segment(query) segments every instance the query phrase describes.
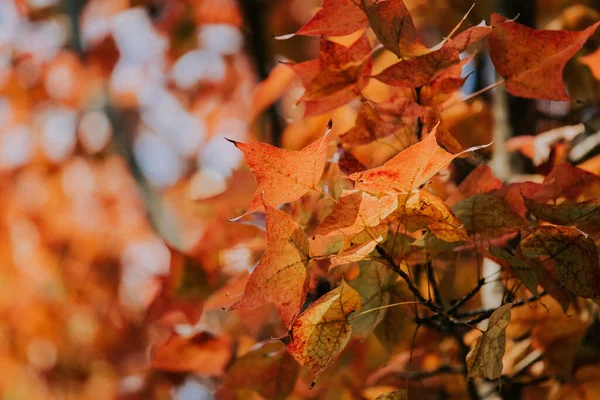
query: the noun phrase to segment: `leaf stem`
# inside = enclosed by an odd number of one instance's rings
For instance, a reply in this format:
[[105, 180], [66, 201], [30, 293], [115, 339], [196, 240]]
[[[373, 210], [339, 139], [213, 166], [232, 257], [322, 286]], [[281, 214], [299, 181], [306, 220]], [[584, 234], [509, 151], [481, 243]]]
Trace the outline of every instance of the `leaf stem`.
[[420, 303], [416, 301], [413, 301], [409, 302], [402, 302], [390, 304], [374, 308], [360, 312], [359, 313], [354, 315], [350, 318], [348, 319], [348, 323], [349, 322], [357, 318], [369, 313], [376, 311], [393, 307], [401, 305], [407, 305], [418, 304]]
[[448, 109], [458, 104], [464, 103], [472, 99], [477, 96], [497, 87], [505, 83], [505, 79], [502, 79], [498, 81], [469, 95], [463, 99], [459, 101], [453, 103], [445, 107], [444, 110]]

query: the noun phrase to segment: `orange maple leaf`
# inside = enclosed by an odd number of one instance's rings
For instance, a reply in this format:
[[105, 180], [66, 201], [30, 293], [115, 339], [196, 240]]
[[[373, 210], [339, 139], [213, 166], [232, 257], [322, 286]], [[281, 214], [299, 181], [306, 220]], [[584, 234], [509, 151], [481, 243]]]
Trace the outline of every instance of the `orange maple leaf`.
[[491, 59], [497, 71], [505, 80], [506, 90], [513, 95], [527, 98], [569, 101], [570, 97], [566, 94], [563, 79], [563, 70], [566, 64], [582, 47], [590, 36], [594, 33], [600, 22], [598, 22], [584, 30], [575, 32], [567, 31], [536, 30], [509, 20], [498, 14], [492, 14], [491, 20], [493, 29], [488, 39]]
[[352, 33], [367, 26], [368, 24], [367, 16], [365, 14], [360, 0], [323, 0], [322, 7], [309, 21], [295, 33], [310, 36], [338, 36], [347, 35]]
[[306, 298], [310, 275], [309, 264], [310, 260], [308, 240], [301, 227], [286, 213], [276, 209], [263, 200], [266, 211], [266, 222], [267, 248], [260, 261], [253, 271], [248, 281], [242, 298], [228, 309], [232, 310], [241, 307], [257, 307], [270, 303], [274, 303], [281, 318], [288, 327], [292, 324]]
[[411, 16], [406, 6], [402, 0], [363, 0], [363, 5], [371, 26], [376, 35], [384, 47], [399, 57], [416, 56], [422, 55], [428, 53], [429, 49], [423, 45], [420, 39]]
[[371, 47], [367, 37], [365, 33], [349, 47], [344, 46], [322, 38], [320, 42], [319, 58], [296, 64], [288, 64], [301, 80], [306, 90], [298, 102], [304, 102], [306, 106], [304, 117], [311, 116], [325, 113], [346, 104], [358, 95], [368, 82], [372, 64]]
[[250, 205], [246, 212], [235, 220], [253, 212], [263, 210], [263, 203], [261, 196], [267, 202], [275, 206], [294, 201], [298, 199], [309, 191], [315, 189], [321, 177], [326, 162], [328, 139], [332, 124], [330, 120], [325, 136], [299, 151], [292, 151], [280, 148], [264, 143], [243, 143], [230, 140], [234, 145], [244, 153], [248, 165], [254, 175], [257, 186]]
[[315, 302], [297, 318], [288, 334], [281, 339], [286, 345], [291, 355], [301, 364], [305, 366], [317, 377], [326, 369], [335, 362], [350, 339], [352, 331], [348, 318], [351, 313], [361, 309], [361, 300], [359, 294], [342, 280], [342, 285], [324, 295]]
[[348, 178], [355, 181], [355, 189], [367, 191], [373, 193], [386, 193], [409, 192], [417, 188], [428, 181], [436, 174], [447, 166], [456, 157], [466, 152], [476, 150], [486, 146], [477, 146], [456, 154], [449, 153], [437, 144], [436, 135], [437, 128], [434, 128], [424, 140], [404, 150], [380, 167], [349, 175]]

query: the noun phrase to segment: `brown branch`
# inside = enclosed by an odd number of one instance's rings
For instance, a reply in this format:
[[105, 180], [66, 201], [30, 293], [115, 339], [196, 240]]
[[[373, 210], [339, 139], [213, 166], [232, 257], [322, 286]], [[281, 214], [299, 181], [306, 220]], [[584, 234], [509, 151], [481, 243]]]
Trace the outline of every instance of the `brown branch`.
[[[456, 315], [457, 318], [462, 318], [474, 315], [477, 315], [477, 317], [465, 322], [471, 326], [489, 318], [493, 312], [497, 310], [497, 308], [491, 309], [483, 309], [473, 310], [462, 313]], [[512, 308], [519, 307], [523, 305], [528, 304], [537, 300], [546, 295], [547, 293], [544, 291], [539, 294], [539, 296], [533, 296], [527, 299], [521, 299], [513, 303]]]
[[433, 370], [427, 371], [411, 371], [401, 372], [396, 375], [402, 379], [414, 380], [418, 380], [436, 376], [446, 374], [456, 374], [463, 375], [466, 373], [466, 369], [464, 365], [458, 366], [443, 365]]
[[422, 304], [431, 310], [437, 313], [437, 312], [441, 311], [440, 307], [433, 303], [432, 301], [425, 299], [418, 289], [414, 284], [408, 275], [408, 274], [403, 271], [393, 258], [381, 245], [377, 245], [376, 249], [380, 254], [386, 262], [386, 265], [395, 272], [406, 282], [409, 289], [414, 295], [417, 300]]
[[468, 293], [453, 304], [451, 308], [447, 311], [448, 314], [453, 315], [454, 315], [458, 308], [465, 304], [467, 302], [477, 294], [485, 283], [485, 279], [483, 278], [478, 281], [476, 288], [475, 286], [469, 293]]

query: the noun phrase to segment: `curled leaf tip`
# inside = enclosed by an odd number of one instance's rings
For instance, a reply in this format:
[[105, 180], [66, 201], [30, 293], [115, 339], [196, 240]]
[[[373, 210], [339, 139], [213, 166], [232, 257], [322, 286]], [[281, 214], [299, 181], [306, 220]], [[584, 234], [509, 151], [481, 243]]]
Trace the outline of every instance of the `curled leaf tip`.
[[224, 139], [233, 144], [237, 147], [238, 142], [232, 139], [230, 139], [226, 137]]

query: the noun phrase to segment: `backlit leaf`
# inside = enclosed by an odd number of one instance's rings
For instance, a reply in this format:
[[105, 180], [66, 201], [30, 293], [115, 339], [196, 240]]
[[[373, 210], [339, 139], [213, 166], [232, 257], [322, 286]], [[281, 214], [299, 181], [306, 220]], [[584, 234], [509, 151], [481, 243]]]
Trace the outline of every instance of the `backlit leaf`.
[[[349, 283], [359, 294], [362, 302], [361, 312], [390, 304], [390, 295], [389, 290], [395, 283], [397, 276], [391, 269], [381, 263], [365, 261], [360, 263], [360, 276]], [[365, 338], [381, 321], [384, 317], [388, 309], [381, 309], [360, 316], [352, 320], [351, 324], [356, 335]]]
[[304, 102], [306, 107], [304, 117], [321, 114], [335, 109], [347, 103], [356, 97], [367, 84], [371, 70], [372, 63], [371, 56], [371, 47], [365, 33], [358, 40], [349, 47], [321, 38], [318, 60], [312, 60], [297, 64], [288, 64], [296, 73], [301, 80], [306, 90], [298, 102]]
[[399, 207], [397, 213], [401, 223], [405, 224], [411, 231], [425, 227], [429, 230], [437, 237], [447, 242], [455, 242], [469, 239], [461, 221], [453, 214], [451, 209], [441, 199], [434, 195], [426, 189], [422, 189], [415, 194], [400, 197], [399, 202]]
[[223, 385], [230, 388], [254, 390], [266, 399], [283, 399], [293, 390], [299, 370], [299, 365], [287, 351], [284, 345], [278, 341], [267, 341], [259, 344], [256, 348], [236, 359], [226, 373]]
[[193, 372], [201, 375], [218, 376], [222, 375], [232, 355], [232, 345], [229, 340], [222, 338], [216, 337], [208, 333], [200, 333], [189, 338], [185, 338], [173, 333], [165, 342], [155, 347], [151, 351], [151, 363], [152, 367], [157, 369], [174, 372]]
[[345, 191], [335, 205], [331, 213], [317, 228], [313, 233], [314, 236], [335, 235], [352, 236], [370, 227], [374, 227], [395, 210], [397, 206], [397, 197], [393, 196], [386, 196], [379, 198], [360, 191]]
[[540, 296], [537, 289], [538, 285], [538, 281], [535, 270], [533, 269], [522, 260], [516, 256], [499, 247], [490, 245], [489, 252], [494, 256], [502, 259], [506, 261], [510, 268], [519, 278], [531, 293], [536, 296]]
[[292, 324], [306, 298], [309, 280], [309, 245], [308, 240], [301, 227], [287, 214], [264, 202], [267, 215], [266, 225], [267, 241], [267, 249], [260, 261], [253, 271], [248, 281], [242, 298], [232, 306], [230, 310], [242, 307], [256, 307], [273, 302], [281, 318], [288, 327]]
[[340, 136], [340, 140], [344, 143], [349, 145], [366, 144], [389, 136], [394, 135], [407, 147], [415, 142], [416, 138], [414, 134], [418, 116], [423, 111], [412, 99], [404, 98], [393, 99], [394, 104], [373, 105], [365, 101], [361, 106], [355, 125], [352, 129]]
[[[436, 129], [433, 129], [424, 140], [404, 150], [380, 167], [352, 174], [348, 178], [355, 181], [355, 189], [367, 191], [371, 193], [388, 193], [409, 192], [428, 182], [431, 178], [447, 166], [451, 161], [462, 153], [454, 154], [448, 152], [439, 146], [436, 139]], [[472, 151], [481, 147], [475, 147], [465, 151]]]
[[401, 58], [422, 55], [430, 51], [422, 44], [410, 14], [406, 6], [402, 0], [363, 0], [364, 9], [373, 30], [384, 47]]
[[322, 7], [306, 24], [297, 31], [297, 34], [313, 36], [338, 36], [347, 35], [365, 27], [368, 25], [367, 17], [364, 12], [360, 0], [323, 0]]
[[348, 321], [348, 317], [352, 312], [359, 311], [361, 307], [360, 295], [343, 281], [342, 285], [324, 295], [315, 302], [297, 318], [288, 334], [281, 339], [287, 347], [291, 355], [301, 364], [307, 367], [316, 378], [326, 369], [335, 362], [351, 337], [352, 328]]
[[493, 312], [489, 319], [489, 325], [487, 331], [478, 338], [475, 345], [467, 355], [466, 361], [469, 377], [479, 377], [494, 380], [500, 378], [503, 366], [502, 357], [504, 356], [506, 344], [506, 329], [510, 321], [512, 304], [508, 303]]
[[452, 207], [452, 211], [460, 220], [463, 224], [468, 234], [472, 234], [476, 233], [492, 237], [496, 237], [503, 234], [517, 231], [525, 226], [526, 222], [521, 217], [510, 210], [502, 200], [494, 196], [487, 194], [478, 194], [463, 200]]
[[575, 228], [558, 226], [543, 225], [529, 228], [522, 232], [523, 237], [521, 241], [520, 247], [524, 255], [530, 258], [542, 257], [555, 262], [554, 271], [557, 278], [569, 291], [578, 296], [593, 298], [600, 298], [600, 268], [598, 250], [592, 238]]
[[595, 31], [599, 22], [580, 32], [563, 31], [536, 30], [507, 19], [497, 14], [493, 14], [491, 20], [493, 29], [489, 37], [489, 45], [491, 58], [496, 70], [505, 80], [505, 86], [507, 91], [515, 96], [538, 99], [569, 101], [570, 97], [566, 94], [563, 79], [563, 70], [566, 64], [582, 47], [587, 40]]
[[439, 72], [459, 62], [459, 53], [457, 49], [450, 45], [445, 45], [440, 49], [421, 56], [401, 61], [389, 67], [380, 73], [374, 76], [374, 78], [389, 85], [396, 86], [415, 88], [425, 85], [435, 78]]
[[265, 143], [244, 143], [233, 141], [234, 145], [243, 152], [249, 167], [254, 175], [257, 186], [249, 208], [242, 216], [264, 209], [261, 197], [267, 202], [275, 206], [294, 201], [298, 199], [316, 186], [320, 179], [326, 162], [329, 133], [329, 128], [325, 135], [300, 151], [292, 151], [275, 147]]
[[397, 390], [395, 391], [383, 394], [378, 396], [375, 400], [408, 400], [408, 394], [406, 390]]

